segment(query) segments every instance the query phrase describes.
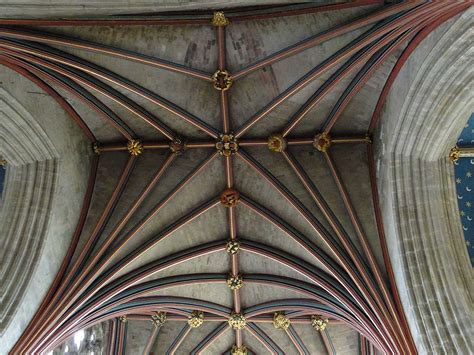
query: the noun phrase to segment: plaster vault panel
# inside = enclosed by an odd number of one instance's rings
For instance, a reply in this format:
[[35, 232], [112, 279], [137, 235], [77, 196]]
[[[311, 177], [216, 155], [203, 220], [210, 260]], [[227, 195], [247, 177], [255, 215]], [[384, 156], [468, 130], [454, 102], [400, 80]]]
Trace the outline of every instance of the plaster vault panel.
[[[402, 55], [419, 34], [438, 27], [445, 32], [454, 22], [442, 23], [468, 8], [463, 2], [385, 5], [370, 1], [357, 3], [293, 4], [281, 6], [230, 9], [223, 14], [206, 10], [207, 4], [198, 5], [202, 11], [127, 17], [87, 19], [51, 19], [47, 21], [18, 19], [14, 2], [0, 5], [12, 19], [0, 19], [0, 56], [2, 83], [15, 99], [41, 92], [41, 100], [27, 100], [26, 112], [38, 122], [51, 143], [55, 167], [51, 198], [64, 213], [56, 216], [51, 208], [47, 225], [56, 234], [43, 242], [56, 244], [56, 254], [48, 254], [48, 246], [38, 253], [55, 261], [49, 278], [44, 278], [42, 291], [51, 286], [49, 295], [31, 306], [31, 312], [16, 311], [25, 320], [5, 330], [2, 352], [66, 354], [66, 349], [81, 353], [136, 354], [201, 353], [346, 354], [378, 352], [411, 354], [425, 349], [413, 329], [407, 305], [398, 298], [398, 269], [393, 270], [384, 236], [372, 142], [391, 78], [406, 59]], [[31, 17], [51, 15], [49, 6]], [[114, 13], [121, 15], [120, 3], [114, 3]], [[58, 3], [57, 16], [67, 9]], [[8, 146], [23, 146], [18, 140]], [[144, 1], [143, 9], [154, 10]], [[57, 129], [50, 125], [58, 117]], [[47, 266], [40, 261], [37, 270]], [[28, 325], [36, 309], [35, 320]]]

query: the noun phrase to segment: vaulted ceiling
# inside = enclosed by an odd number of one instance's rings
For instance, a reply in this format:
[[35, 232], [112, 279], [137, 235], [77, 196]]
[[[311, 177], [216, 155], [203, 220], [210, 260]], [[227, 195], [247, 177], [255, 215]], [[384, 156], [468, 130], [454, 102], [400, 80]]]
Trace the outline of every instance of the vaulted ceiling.
[[12, 350], [16, 353], [62, 352], [75, 346], [74, 335], [87, 328], [81, 347], [109, 354], [166, 353], [225, 353], [324, 354], [361, 352], [416, 353], [397, 293], [384, 238], [377, 191], [371, 139], [391, 85], [408, 55], [431, 30], [469, 6], [459, 2], [404, 2], [386, 6], [377, 0], [327, 5], [310, 4], [210, 12], [158, 14], [141, 17], [94, 20], [3, 20], [0, 29], [0, 63], [7, 67], [12, 79], [21, 75], [53, 97], [90, 142], [90, 172], [78, 225], [63, 263], [38, 312]]

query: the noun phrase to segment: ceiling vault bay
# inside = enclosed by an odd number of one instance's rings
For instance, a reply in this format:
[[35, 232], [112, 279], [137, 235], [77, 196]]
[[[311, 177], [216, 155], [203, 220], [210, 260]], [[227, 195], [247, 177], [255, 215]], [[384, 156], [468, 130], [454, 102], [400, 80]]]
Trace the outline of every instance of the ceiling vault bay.
[[[301, 12], [283, 10], [252, 16], [214, 14], [213, 18], [204, 16], [149, 20], [0, 20], [0, 63], [27, 78], [57, 100], [90, 140], [93, 154], [89, 182], [76, 230], [61, 268], [40, 308], [14, 347], [12, 353], [45, 353], [58, 347], [79, 330], [108, 321], [108, 354], [125, 353], [132, 322], [145, 322], [150, 325], [148, 338], [141, 346], [144, 353], [152, 351], [158, 339], [169, 355], [185, 348], [195, 355], [210, 349], [235, 353], [311, 353], [315, 342], [332, 355], [337, 337], [331, 336], [331, 328], [344, 324], [360, 334], [360, 353], [417, 353], [397, 293], [384, 239], [376, 185], [371, 138], [388, 91], [405, 60], [421, 40], [435, 28], [470, 5], [458, 2], [408, 2], [376, 7], [384, 2], [368, 1], [341, 5], [304, 7], [305, 17], [318, 12], [347, 11], [344, 22], [267, 54], [257, 53], [247, 65], [231, 63], [238, 55], [228, 39], [241, 35], [242, 25], [288, 18]], [[188, 27], [213, 37], [216, 60], [208, 59], [205, 70], [125, 49], [72, 36], [82, 26], [109, 26], [103, 32], [131, 25]], [[312, 50], [315, 58], [308, 56], [309, 70], [292, 65], [298, 78], [274, 96], [267, 88], [270, 68]], [[134, 77], [117, 66], [125, 60], [148, 73], [152, 70], [169, 73], [177, 85], [160, 94], [126, 77]], [[369, 95], [378, 95], [363, 107], [366, 116], [347, 114], [359, 94], [369, 86]], [[316, 48], [342, 35], [346, 43], [318, 61]], [[252, 97], [238, 92], [240, 84], [264, 103], [252, 115], [244, 114], [256, 104]], [[219, 106], [198, 97], [201, 91], [211, 97], [217, 93]], [[196, 100], [196, 115], [185, 109], [190, 100]], [[383, 80], [379, 88], [369, 81], [378, 73]], [[351, 169], [357, 170], [358, 182], [351, 178]], [[346, 16], [357, 9], [363, 17]], [[48, 32], [42, 27], [28, 28], [23, 26], [51, 26]], [[173, 335], [166, 329], [177, 324]], [[182, 96], [171, 99], [179, 90]]]

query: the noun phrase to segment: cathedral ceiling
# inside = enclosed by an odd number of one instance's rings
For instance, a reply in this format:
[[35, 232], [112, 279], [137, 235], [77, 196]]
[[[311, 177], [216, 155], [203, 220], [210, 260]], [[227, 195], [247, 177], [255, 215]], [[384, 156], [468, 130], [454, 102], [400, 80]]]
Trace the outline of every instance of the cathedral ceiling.
[[[112, 353], [251, 353], [296, 354], [369, 353], [375, 349], [388, 353], [414, 353], [415, 349], [396, 292], [385, 243], [378, 201], [371, 139], [387, 93], [410, 51], [437, 26], [466, 8], [464, 3], [406, 2], [390, 5], [366, 2], [328, 6], [310, 5], [254, 10], [189, 14], [109, 20], [0, 21], [0, 61], [12, 78], [20, 74], [52, 96], [66, 98], [58, 101], [90, 142], [91, 169], [81, 214], [66, 259], [41, 307], [13, 349], [13, 353], [63, 352], [74, 345], [74, 335], [86, 328], [88, 345]], [[89, 336], [101, 334], [102, 346]]]

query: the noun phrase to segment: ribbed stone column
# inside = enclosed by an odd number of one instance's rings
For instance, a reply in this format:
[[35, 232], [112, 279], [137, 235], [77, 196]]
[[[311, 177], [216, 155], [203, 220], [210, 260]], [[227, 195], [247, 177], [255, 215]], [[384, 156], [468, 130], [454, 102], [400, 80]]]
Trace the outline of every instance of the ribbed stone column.
[[449, 152], [474, 108], [472, 87], [473, 77], [472, 60], [474, 53], [472, 45], [473, 33], [473, 12], [472, 8], [441, 27], [427, 38], [413, 54], [400, 73], [389, 95], [375, 142], [378, 162], [378, 181], [381, 204], [390, 255], [404, 308], [419, 351], [423, 354], [466, 354], [474, 352], [472, 340], [473, 327], [472, 316], [473, 273], [464, 243], [457, 206], [453, 167], [448, 158]]
[[70, 118], [49, 95], [39, 92], [33, 84], [4, 67], [0, 68], [0, 153], [7, 161], [8, 166], [3, 197], [3, 205], [0, 214], [0, 354], [6, 354], [27, 325], [40, 303], [58, 270], [64, 256], [78, 219], [86, 187], [89, 171], [90, 146], [80, 130]]

